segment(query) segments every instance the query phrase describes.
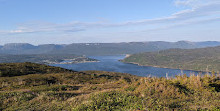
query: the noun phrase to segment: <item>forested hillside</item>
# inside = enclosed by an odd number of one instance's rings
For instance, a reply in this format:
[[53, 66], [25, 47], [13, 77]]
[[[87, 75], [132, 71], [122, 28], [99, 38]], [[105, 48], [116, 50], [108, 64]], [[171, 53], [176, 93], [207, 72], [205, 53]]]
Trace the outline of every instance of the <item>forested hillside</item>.
[[172, 49], [154, 52], [150, 52], [135, 54], [128, 57], [123, 60], [123, 62], [132, 63], [136, 63], [140, 65], [152, 66], [169, 68], [173, 68], [189, 70], [204, 71], [212, 71], [219, 72], [220, 70], [220, 47], [218, 46], [219, 47], [214, 47], [195, 49]]

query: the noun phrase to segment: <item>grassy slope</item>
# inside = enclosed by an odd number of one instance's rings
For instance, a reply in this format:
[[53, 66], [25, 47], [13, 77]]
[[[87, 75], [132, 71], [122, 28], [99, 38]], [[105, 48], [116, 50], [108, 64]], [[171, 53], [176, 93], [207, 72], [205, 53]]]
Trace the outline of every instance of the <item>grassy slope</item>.
[[173, 49], [156, 52], [143, 53], [137, 54], [132, 55], [124, 59], [123, 62], [134, 63], [138, 63], [139, 65], [154, 66], [170, 68], [174, 68], [191, 70], [204, 71], [213, 71], [217, 72], [220, 71], [220, 47], [209, 47], [211, 48], [192, 49]]
[[220, 76], [214, 76], [206, 75], [202, 77], [198, 76], [194, 76], [186, 77], [185, 75], [174, 78], [166, 79], [168, 78], [159, 78], [139, 77], [126, 74], [112, 72], [96, 71], [76, 72], [72, 71], [72, 72], [66, 71], [68, 72], [45, 74], [32, 74], [10, 77], [0, 77], [0, 110], [50, 110], [73, 110], [77, 111], [94, 110], [126, 110], [170, 110], [174, 109], [197, 110], [205, 109], [214, 110], [220, 109]]

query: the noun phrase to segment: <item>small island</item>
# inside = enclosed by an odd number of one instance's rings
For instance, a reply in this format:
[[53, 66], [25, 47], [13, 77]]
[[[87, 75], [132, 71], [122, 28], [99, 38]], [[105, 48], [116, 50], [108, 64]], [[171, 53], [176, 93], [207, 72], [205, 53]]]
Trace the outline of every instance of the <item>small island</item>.
[[57, 61], [43, 60], [43, 63], [46, 64], [72, 64], [79, 63], [94, 62], [100, 62], [98, 60], [90, 58], [88, 58], [84, 56], [78, 56], [80, 57], [76, 57], [71, 59], [64, 59], [61, 61]]

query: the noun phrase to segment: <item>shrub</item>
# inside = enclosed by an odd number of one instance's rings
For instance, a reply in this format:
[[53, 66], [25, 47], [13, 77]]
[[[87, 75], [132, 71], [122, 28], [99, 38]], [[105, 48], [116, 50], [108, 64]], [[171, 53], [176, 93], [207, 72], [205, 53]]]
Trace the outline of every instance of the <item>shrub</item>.
[[106, 92], [98, 94], [91, 96], [91, 101], [87, 104], [83, 104], [78, 107], [75, 109], [73, 110], [80, 111], [89, 110], [93, 111], [97, 110], [102, 111], [106, 110], [110, 111], [115, 110], [138, 110], [142, 109], [143, 111], [142, 99], [136, 96], [129, 94], [125, 92], [116, 91], [112, 91], [110, 92]]

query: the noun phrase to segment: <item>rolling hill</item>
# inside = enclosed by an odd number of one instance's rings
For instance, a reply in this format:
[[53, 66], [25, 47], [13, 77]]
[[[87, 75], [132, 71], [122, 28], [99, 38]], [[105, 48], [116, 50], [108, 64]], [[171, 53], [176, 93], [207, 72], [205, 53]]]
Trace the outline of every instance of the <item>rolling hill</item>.
[[143, 52], [148, 52], [161, 50], [173, 48], [191, 49], [196, 48], [202, 48], [206, 47], [219, 46], [220, 42], [214, 41], [196, 42], [192, 42], [184, 41], [172, 42], [156, 41], [154, 42], [138, 42], [118, 43], [76, 43], [63, 45], [51, 44], [47, 44], [35, 46], [27, 43], [15, 43], [5, 44], [4, 46], [0, 46], [0, 54], [13, 54], [17, 55], [24, 54], [67, 54], [86, 55], [108, 55], [127, 54], [131, 54]]
[[59, 73], [69, 72], [73, 72], [75, 71], [64, 69], [64, 68], [48, 66], [48, 65], [39, 64], [27, 62], [23, 63], [0, 63], [0, 77], [7, 77], [18, 76], [32, 74], [38, 74]]
[[219, 72], [220, 70], [220, 46], [216, 47], [201, 48], [195, 49], [171, 49], [154, 52], [148, 52], [144, 53], [134, 54], [121, 61], [125, 62], [130, 63], [135, 63], [140, 65], [151, 66], [168, 68], [183, 69], [187, 70], [206, 71], [212, 71]]
[[44, 54], [51, 51], [59, 49], [63, 47], [63, 45], [48, 44], [35, 46], [31, 44], [27, 43], [9, 43], [7, 44], [3, 45], [5, 46], [0, 47], [0, 54], [17, 54], [15, 55], [20, 54]]

